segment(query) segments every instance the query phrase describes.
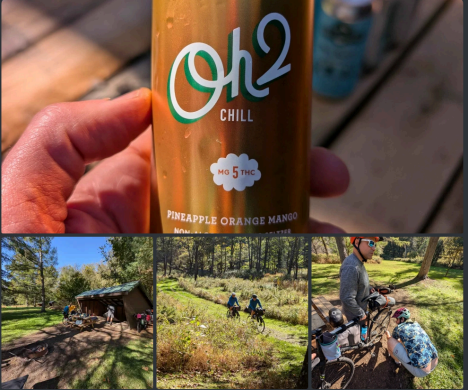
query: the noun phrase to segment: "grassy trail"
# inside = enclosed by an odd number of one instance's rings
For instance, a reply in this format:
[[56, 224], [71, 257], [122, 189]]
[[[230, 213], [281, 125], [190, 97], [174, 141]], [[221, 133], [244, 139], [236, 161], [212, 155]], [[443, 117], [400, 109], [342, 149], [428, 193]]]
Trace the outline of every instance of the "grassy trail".
[[[211, 315], [218, 317], [226, 317], [227, 309], [226, 307], [196, 296], [186, 291], [179, 286], [177, 280], [173, 280], [169, 279], [158, 284], [159, 290], [172, 295], [176, 299], [186, 304], [191, 304], [195, 306], [203, 307]], [[264, 334], [286, 342], [306, 347], [307, 343], [308, 327], [304, 325], [292, 325], [285, 322], [274, 319], [271, 319], [266, 316], [265, 321], [266, 326]], [[248, 314], [241, 312], [241, 321], [246, 321], [250, 318]]]
[[[289, 377], [298, 378], [306, 350], [308, 330], [307, 326], [299, 325], [294, 326], [281, 321], [265, 318], [266, 327], [264, 334], [258, 334], [274, 347], [274, 354], [278, 362], [275, 366], [275, 375], [279, 378]], [[248, 372], [228, 372], [216, 378], [202, 375], [194, 375], [188, 372], [169, 373], [158, 373], [158, 388], [181, 388], [192, 387], [216, 389], [221, 388], [249, 388], [249, 380], [260, 373], [255, 370]], [[168, 279], [158, 282], [158, 291], [168, 294], [181, 303], [185, 305], [201, 309], [211, 317], [216, 318], [226, 318], [226, 307], [196, 296], [186, 291], [179, 286], [177, 280]], [[241, 322], [244, 321], [248, 327], [249, 316], [245, 313], [241, 313]], [[232, 387], [234, 383], [237, 387]]]

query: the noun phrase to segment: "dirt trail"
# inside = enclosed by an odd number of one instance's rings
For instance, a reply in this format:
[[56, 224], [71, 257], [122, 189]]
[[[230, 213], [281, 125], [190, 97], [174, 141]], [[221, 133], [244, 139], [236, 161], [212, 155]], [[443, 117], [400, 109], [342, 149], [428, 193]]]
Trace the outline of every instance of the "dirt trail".
[[[11, 342], [2, 346], [2, 383], [25, 375], [29, 375], [24, 389], [53, 389], [64, 388], [71, 378], [77, 378], [86, 373], [89, 361], [96, 350], [106, 350], [115, 346], [125, 345], [130, 341], [142, 337], [152, 339], [152, 328], [139, 334], [129, 329], [126, 323], [113, 324], [112, 326], [105, 325], [105, 319], [101, 317], [99, 322], [95, 325], [95, 329], [84, 330], [80, 334], [79, 330], [68, 328], [61, 324], [53, 327], [49, 327]], [[9, 352], [17, 354], [25, 347], [30, 348], [44, 342], [49, 345], [49, 353], [45, 356], [43, 365], [35, 361], [25, 362], [20, 358], [12, 356]], [[62, 369], [66, 369], [67, 377], [61, 377], [59, 373]], [[74, 363], [72, 367], [79, 367], [72, 370], [67, 369], [68, 363]]]
[[[291, 325], [286, 322], [275, 319], [268, 319], [267, 315], [265, 318], [265, 330], [263, 334], [289, 343], [301, 346], [307, 346], [307, 333], [303, 337], [299, 337], [296, 330], [293, 325]], [[187, 301], [190, 296], [191, 301], [202, 300], [204, 305], [209, 305], [213, 307], [219, 308], [221, 305], [197, 296], [183, 289], [178, 285], [177, 288], [169, 289], [164, 291], [180, 301]], [[248, 314], [244, 313], [241, 313], [241, 319], [248, 319]]]
[[[356, 367], [354, 376], [348, 387], [350, 389], [407, 389], [412, 388], [412, 381], [414, 377], [403, 367], [398, 367], [388, 355], [387, 346], [387, 338], [383, 336], [380, 342], [369, 351], [365, 350], [361, 351], [348, 351], [342, 355], [354, 361]], [[408, 308], [413, 314], [417, 311], [408, 293], [404, 289], [399, 289], [388, 295], [395, 298], [397, 308], [403, 306]], [[334, 306], [341, 309], [341, 302], [337, 294], [322, 295]], [[391, 319], [388, 329], [391, 333], [396, 324]], [[374, 358], [371, 353], [375, 354]]]

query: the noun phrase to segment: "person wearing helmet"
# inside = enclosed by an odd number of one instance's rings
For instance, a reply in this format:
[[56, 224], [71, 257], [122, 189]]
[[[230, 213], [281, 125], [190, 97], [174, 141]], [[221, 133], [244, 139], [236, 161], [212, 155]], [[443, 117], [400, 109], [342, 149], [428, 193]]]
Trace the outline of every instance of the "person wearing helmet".
[[249, 304], [248, 310], [249, 308], [251, 312], [251, 316], [252, 318], [255, 313], [255, 311], [256, 309], [258, 305], [261, 310], [262, 308], [262, 307], [261, 303], [256, 294], [253, 294]]
[[410, 312], [407, 308], [403, 307], [395, 311], [392, 317], [396, 319], [397, 326], [395, 327], [391, 336], [389, 331], [386, 331], [388, 351], [398, 365], [402, 365], [416, 377], [425, 377], [435, 369], [438, 363], [438, 352], [427, 334], [418, 323], [410, 319]]
[[[355, 345], [359, 343], [360, 333], [360, 329], [359, 325], [354, 325], [338, 335], [338, 342], [341, 347], [347, 346], [351, 346]], [[344, 318], [340, 309], [334, 307], [329, 310], [329, 317], [328, 315], [330, 325], [335, 329], [339, 327], [344, 324]]]
[[362, 336], [364, 340], [368, 336], [364, 331], [367, 327], [367, 320], [365, 312], [367, 308], [367, 302], [361, 302], [363, 298], [375, 291], [369, 284], [369, 278], [364, 264], [367, 260], [372, 259], [378, 241], [382, 241], [383, 237], [351, 237], [350, 241], [354, 248], [353, 253], [344, 260], [339, 270], [340, 280], [340, 298], [342, 305], [342, 310], [349, 321], [355, 318], [360, 318], [362, 327], [364, 332]]
[[240, 307], [240, 305], [237, 299], [235, 291], [234, 293], [233, 291], [227, 303], [227, 304], [232, 316], [232, 312], [234, 305], [236, 305]]

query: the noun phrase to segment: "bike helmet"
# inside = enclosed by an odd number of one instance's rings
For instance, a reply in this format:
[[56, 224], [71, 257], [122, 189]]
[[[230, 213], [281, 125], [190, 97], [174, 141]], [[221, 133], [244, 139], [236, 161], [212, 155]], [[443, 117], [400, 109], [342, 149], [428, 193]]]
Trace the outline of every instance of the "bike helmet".
[[343, 325], [344, 321], [342, 313], [340, 310], [334, 307], [333, 308], [329, 310], [329, 321], [332, 326], [335, 327], [335, 328], [340, 326]]
[[[359, 248], [359, 246], [361, 242], [362, 239], [368, 237], [366, 236], [361, 236], [359, 237], [350, 237], [350, 241], [354, 248], [356, 248], [358, 252], [362, 258], [364, 262], [367, 262], [367, 260], [362, 254]], [[383, 241], [383, 237], [376, 237], [368, 236], [372, 238], [373, 238], [375, 242]], [[358, 240], [357, 246], [356, 244], [356, 240]]]
[[410, 312], [407, 308], [403, 307], [401, 308], [396, 310], [392, 317], [393, 318], [402, 318], [409, 319], [410, 317]]
[[252, 298], [257, 298], [257, 296], [258, 295], [254, 294], [253, 293]]
[[236, 296], [236, 293], [234, 292], [232, 292], [231, 296]]

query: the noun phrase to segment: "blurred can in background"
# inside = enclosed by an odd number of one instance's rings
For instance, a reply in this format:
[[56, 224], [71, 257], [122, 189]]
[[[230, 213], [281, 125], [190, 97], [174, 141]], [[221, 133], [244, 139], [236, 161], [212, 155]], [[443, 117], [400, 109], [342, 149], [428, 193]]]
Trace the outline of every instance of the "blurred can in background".
[[312, 78], [313, 0], [275, 0], [219, 0], [215, 1], [171, 0], [153, 0], [152, 86], [153, 92], [153, 127], [159, 206], [164, 233], [303, 233], [307, 231], [309, 212], [309, 169], [308, 158], [310, 146]]
[[322, 0], [321, 5], [318, 9], [316, 34], [314, 52], [313, 91], [320, 95], [332, 98], [343, 98], [351, 94], [359, 80], [361, 73], [366, 44], [372, 24], [372, 0]]
[[390, 34], [391, 16], [392, 5], [394, 5], [397, 0], [373, 0], [372, 4], [373, 20], [366, 47], [364, 62], [364, 72], [370, 72], [377, 68], [384, 56], [388, 39], [386, 37]]
[[396, 47], [404, 43], [408, 37], [409, 32], [412, 25], [417, 8], [419, 0], [395, 0], [395, 13], [394, 22], [392, 26], [390, 42], [390, 48]]

